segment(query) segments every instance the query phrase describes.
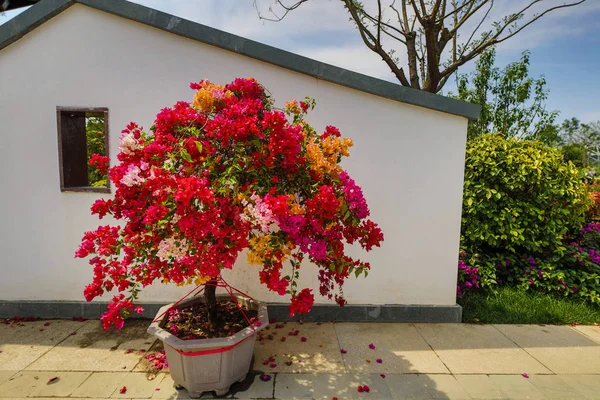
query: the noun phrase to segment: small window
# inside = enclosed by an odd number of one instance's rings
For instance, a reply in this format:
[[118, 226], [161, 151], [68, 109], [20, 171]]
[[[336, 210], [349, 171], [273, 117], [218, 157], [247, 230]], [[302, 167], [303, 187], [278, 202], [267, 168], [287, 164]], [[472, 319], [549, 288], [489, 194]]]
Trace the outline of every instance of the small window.
[[108, 108], [84, 108], [58, 107], [57, 109], [60, 174], [61, 191], [110, 192], [109, 180], [107, 176], [102, 174], [89, 164], [90, 157], [94, 154], [108, 156]]

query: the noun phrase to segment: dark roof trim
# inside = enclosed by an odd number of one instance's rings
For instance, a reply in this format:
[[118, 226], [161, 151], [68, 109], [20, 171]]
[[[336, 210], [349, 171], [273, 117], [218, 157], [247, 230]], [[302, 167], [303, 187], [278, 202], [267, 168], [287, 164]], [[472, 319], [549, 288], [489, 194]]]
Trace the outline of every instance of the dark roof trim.
[[87, 6], [195, 40], [320, 79], [390, 99], [472, 119], [478, 119], [481, 110], [481, 106], [410, 88], [333, 66], [295, 54], [196, 23], [150, 8], [123, 0], [42, 0], [0, 27], [0, 50], [12, 43], [75, 3], [80, 3]]
[[5, 11], [16, 9], [24, 7], [30, 6], [38, 2], [40, 0], [0, 0], [0, 12]]

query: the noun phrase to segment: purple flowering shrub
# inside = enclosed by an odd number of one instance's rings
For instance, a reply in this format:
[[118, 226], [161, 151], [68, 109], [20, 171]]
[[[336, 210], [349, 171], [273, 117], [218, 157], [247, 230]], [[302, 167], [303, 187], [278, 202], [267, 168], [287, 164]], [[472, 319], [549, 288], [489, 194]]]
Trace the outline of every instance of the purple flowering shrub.
[[484, 257], [476, 256], [468, 256], [464, 249], [460, 252], [457, 292], [457, 296], [462, 297], [470, 290], [489, 287], [492, 291], [498, 285], [509, 284], [525, 290], [533, 290], [586, 300], [592, 303], [600, 304], [600, 223], [590, 223], [585, 225], [578, 234], [568, 240], [562, 253], [537, 257], [527, 256], [520, 257], [497, 255]]
[[461, 249], [459, 254], [458, 269], [457, 292], [457, 297], [462, 297], [471, 290], [491, 288], [503, 282], [497, 280], [495, 266], [488, 260], [482, 261], [480, 255], [469, 253], [465, 249]]
[[458, 271], [457, 294], [458, 297], [463, 297], [466, 292], [471, 289], [476, 289], [481, 287], [479, 283], [481, 278], [479, 274], [479, 267], [469, 267], [464, 260], [459, 259], [458, 264]]

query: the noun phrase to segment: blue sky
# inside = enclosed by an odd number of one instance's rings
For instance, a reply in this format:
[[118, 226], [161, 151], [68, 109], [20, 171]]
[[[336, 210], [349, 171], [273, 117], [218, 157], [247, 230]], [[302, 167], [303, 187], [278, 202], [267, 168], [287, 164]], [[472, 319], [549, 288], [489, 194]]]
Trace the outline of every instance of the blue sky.
[[[364, 46], [357, 32], [353, 27], [339, 1], [329, 0], [313, 0], [292, 13], [282, 22], [276, 23], [260, 21], [255, 6], [266, 16], [274, 0], [134, 0], [134, 2], [158, 9], [181, 17], [345, 68], [392, 81], [394, 77], [380, 58]], [[497, 65], [502, 66], [509, 62], [518, 60], [521, 52], [527, 49], [531, 51], [531, 76], [545, 75], [550, 91], [547, 108], [560, 111], [559, 120], [575, 116], [585, 122], [600, 120], [600, 79], [597, 72], [600, 65], [600, 0], [588, 0], [580, 6], [556, 11], [541, 19], [514, 38], [498, 46]], [[492, 20], [516, 9], [527, 0], [503, 0]], [[19, 13], [24, 9], [4, 13], [0, 18], [0, 25]], [[455, 84], [451, 81], [444, 87], [445, 92], [455, 90]], [[566, 0], [544, 0], [550, 6], [562, 3]], [[464, 66], [461, 72], [467, 72], [473, 68], [473, 64]], [[366, 6], [374, 0], [364, 0]]]

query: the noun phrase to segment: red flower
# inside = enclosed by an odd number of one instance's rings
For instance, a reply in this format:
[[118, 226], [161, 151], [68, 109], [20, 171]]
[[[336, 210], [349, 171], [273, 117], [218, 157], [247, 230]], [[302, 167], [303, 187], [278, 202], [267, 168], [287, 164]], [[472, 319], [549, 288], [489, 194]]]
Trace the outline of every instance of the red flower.
[[109, 163], [109, 157], [100, 155], [98, 154], [92, 154], [89, 160], [89, 165], [90, 165], [96, 168], [100, 174], [105, 175], [108, 173]]
[[312, 295], [312, 289], [304, 289], [295, 296], [292, 296], [291, 301], [289, 308], [289, 314], [291, 318], [297, 313], [301, 314], [309, 312], [312, 307], [314, 303], [314, 295]]

